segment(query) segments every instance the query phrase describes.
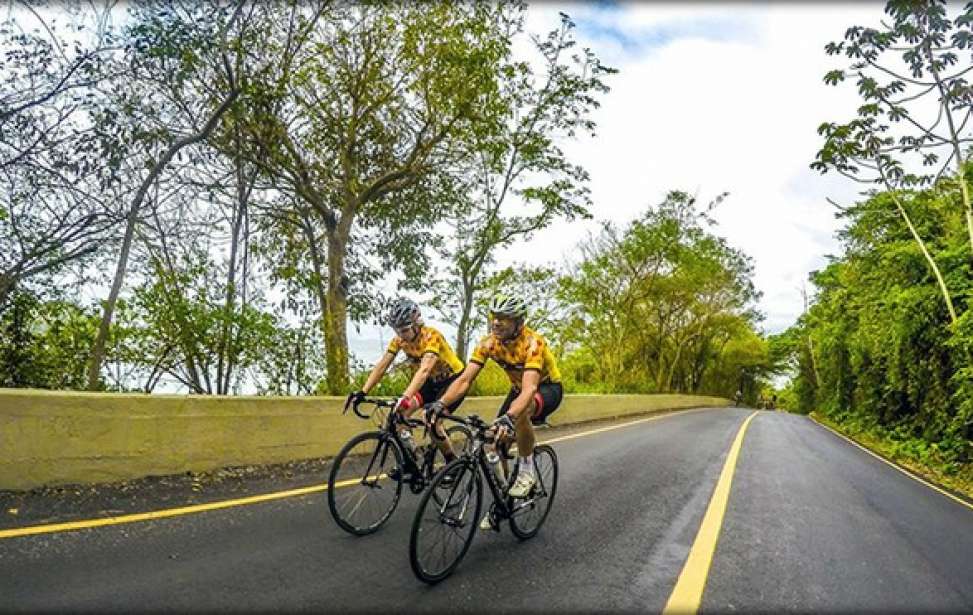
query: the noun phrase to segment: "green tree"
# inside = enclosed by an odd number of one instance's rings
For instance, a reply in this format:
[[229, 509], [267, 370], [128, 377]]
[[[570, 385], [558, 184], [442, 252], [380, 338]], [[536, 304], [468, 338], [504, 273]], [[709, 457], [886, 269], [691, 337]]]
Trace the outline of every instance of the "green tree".
[[958, 174], [961, 197], [960, 209], [965, 217], [971, 260], [973, 256], [973, 209], [967, 177], [963, 172], [973, 138], [966, 124], [973, 110], [973, 91], [966, 77], [970, 50], [973, 43], [973, 3], [954, 19], [948, 19], [945, 1], [917, 2], [894, 0], [887, 3], [885, 10], [892, 22], [879, 29], [854, 26], [847, 29], [844, 41], [829, 43], [825, 49], [829, 55], [845, 55], [851, 62], [847, 68], [832, 70], [823, 79], [832, 86], [853, 78], [863, 102], [855, 119], [843, 124], [826, 122], [818, 129], [826, 141], [811, 166], [823, 173], [833, 170], [858, 181], [883, 187], [886, 200], [902, 218], [935, 277], [952, 323], [957, 322], [954, 294], [927, 244], [932, 238], [921, 234], [914, 224], [916, 188], [932, 185], [951, 168]]
[[719, 392], [727, 396], [737, 389], [737, 374], [745, 367], [765, 366], [767, 354], [764, 341], [757, 339], [752, 327], [759, 317], [752, 305], [759, 296], [751, 283], [752, 267], [749, 258], [706, 229], [712, 223], [707, 213], [723, 196], [701, 210], [687, 193], [674, 191], [622, 231], [607, 223], [600, 234], [581, 245], [582, 261], [560, 280], [559, 296], [571, 306], [563, 328], [565, 345], [587, 358], [581, 363], [589, 380], [603, 380], [606, 390]]
[[800, 412], [816, 410], [859, 429], [880, 429], [895, 441], [933, 443], [950, 463], [968, 459], [971, 449], [970, 436], [973, 420], [968, 353], [971, 347], [968, 303], [973, 284], [960, 186], [953, 178], [945, 178], [932, 187], [914, 192], [913, 227], [933, 240], [926, 247], [941, 266], [945, 280], [954, 290], [962, 315], [953, 323], [922, 251], [913, 239], [912, 230], [889, 208], [890, 195], [882, 191], [845, 210], [848, 225], [841, 233], [845, 252], [811, 278], [818, 290], [814, 303], [786, 335], [797, 371], [791, 385]]
[[106, 10], [76, 2], [64, 2], [59, 8], [67, 20], [56, 24], [51, 10], [31, 3], [15, 3], [0, 21], [0, 57], [4, 57], [0, 94], [0, 314], [19, 288], [31, 296], [41, 293], [67, 270], [89, 261], [115, 223], [106, 213], [99, 191], [98, 170], [100, 155], [90, 118], [97, 103], [93, 91], [112, 77], [111, 58], [116, 41], [112, 28], [104, 27]]
[[[617, 71], [602, 64], [590, 48], [575, 52], [574, 23], [562, 12], [560, 25], [542, 38], [531, 35], [533, 52], [542, 67], [536, 75], [530, 58], [505, 58], [499, 72], [502, 77], [496, 103], [499, 109], [492, 122], [471, 133], [461, 168], [461, 183], [469, 188], [459, 192], [461, 199], [447, 221], [449, 234], [438, 253], [449, 263], [448, 268], [434, 276], [431, 284], [437, 306], [447, 320], [458, 323], [456, 347], [461, 357], [467, 353], [471, 334], [477, 322], [474, 306], [481, 301], [495, 252], [520, 240], [560, 219], [587, 218], [590, 201], [585, 168], [571, 162], [560, 147], [563, 142], [585, 132], [594, 137], [595, 124], [590, 115], [600, 106], [598, 96], [609, 92], [603, 78]], [[518, 14], [507, 37], [523, 35], [523, 14]]]
[[40, 299], [29, 293], [19, 291], [14, 293], [11, 308], [0, 315], [0, 340], [5, 341], [0, 347], [0, 387], [26, 387], [58, 390], [83, 388], [87, 351], [96, 331], [97, 319], [94, 310], [81, 307], [62, 297]]
[[305, 235], [313, 262], [322, 319], [329, 393], [344, 392], [348, 384], [347, 320], [349, 295], [355, 293], [358, 281], [347, 276], [348, 255], [356, 228], [364, 235], [386, 232], [407, 237], [406, 231], [427, 224], [447, 187], [439, 170], [455, 161], [457, 140], [483, 122], [491, 110], [498, 75], [496, 68], [510, 43], [502, 26], [510, 7], [460, 3], [422, 4], [370, 4], [335, 7], [310, 34], [309, 50], [248, 100], [255, 111], [248, 125], [252, 145], [247, 154], [296, 204], [314, 214], [313, 225]]
[[[118, 93], [125, 102], [121, 107], [128, 120], [122, 127], [122, 142], [108, 134], [107, 142], [127, 152], [137, 153], [145, 166], [132, 178], [138, 186], [131, 198], [125, 217], [125, 226], [111, 287], [103, 306], [102, 319], [91, 352], [88, 370], [88, 388], [94, 390], [100, 386], [102, 364], [115, 308], [129, 265], [129, 257], [146, 197], [168, 166], [186, 149], [204, 143], [214, 131], [223, 116], [237, 100], [242, 90], [240, 69], [251, 22], [242, 1], [227, 5], [212, 2], [202, 5], [145, 4], [135, 7], [132, 24], [126, 31], [130, 71], [127, 80], [118, 84]], [[112, 120], [108, 125], [112, 131], [118, 129], [119, 124]], [[114, 118], [117, 113], [110, 109], [108, 116]]]

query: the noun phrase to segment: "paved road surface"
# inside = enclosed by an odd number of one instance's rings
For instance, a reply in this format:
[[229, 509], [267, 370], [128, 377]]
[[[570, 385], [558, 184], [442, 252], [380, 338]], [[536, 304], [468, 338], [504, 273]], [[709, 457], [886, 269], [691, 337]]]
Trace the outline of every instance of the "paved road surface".
[[[324, 492], [162, 520], [0, 540], [0, 611], [314, 610], [539, 611], [662, 611], [695, 539], [732, 442], [752, 410], [714, 409], [691, 411], [555, 443], [562, 469], [557, 498], [546, 525], [535, 539], [519, 543], [509, 532], [479, 534], [455, 575], [433, 588], [414, 579], [408, 564], [408, 533], [418, 497], [406, 494], [391, 521], [375, 535], [359, 539], [345, 534], [330, 520]], [[721, 532], [701, 603], [701, 611], [973, 611], [973, 509], [951, 500], [882, 463], [802, 416], [760, 411], [751, 422], [742, 444]]]

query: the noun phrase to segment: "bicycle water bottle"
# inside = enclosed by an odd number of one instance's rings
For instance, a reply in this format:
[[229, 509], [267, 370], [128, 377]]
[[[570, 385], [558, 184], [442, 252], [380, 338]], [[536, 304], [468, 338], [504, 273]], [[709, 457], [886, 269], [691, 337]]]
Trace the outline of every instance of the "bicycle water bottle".
[[411, 453], [415, 454], [417, 449], [416, 443], [410, 430], [405, 430], [399, 433], [404, 445], [408, 448]]
[[503, 480], [505, 479], [504, 472], [500, 457], [496, 450], [496, 445], [486, 447], [486, 453], [485, 457], [487, 462], [492, 466], [497, 477]]

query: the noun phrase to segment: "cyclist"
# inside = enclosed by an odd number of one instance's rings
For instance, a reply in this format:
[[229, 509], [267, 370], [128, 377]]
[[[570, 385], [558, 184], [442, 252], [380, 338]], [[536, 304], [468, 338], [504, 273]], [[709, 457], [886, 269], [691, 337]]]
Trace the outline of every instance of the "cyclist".
[[[364, 398], [370, 390], [379, 383], [400, 350], [404, 353], [407, 367], [413, 371], [412, 379], [396, 403], [393, 411], [399, 412], [408, 417], [425, 404], [437, 400], [451, 383], [462, 373], [464, 366], [440, 331], [423, 323], [419, 306], [412, 300], [400, 297], [392, 305], [385, 320], [396, 334], [390, 342], [385, 353], [374, 366], [361, 389], [348, 395], [346, 406]], [[439, 425], [434, 439], [448, 462], [456, 457], [442, 429]], [[413, 443], [411, 429], [403, 426], [400, 436], [408, 442]], [[448, 410], [454, 410], [462, 403], [462, 395], [448, 404]]]
[[[536, 440], [533, 425], [543, 423], [560, 405], [563, 394], [560, 373], [546, 340], [539, 334], [524, 325], [528, 308], [522, 299], [511, 294], [499, 293], [492, 298], [490, 306], [490, 334], [480, 340], [460, 377], [452, 383], [435, 404], [427, 408], [426, 420], [434, 422], [438, 413], [465, 395], [487, 360], [492, 359], [505, 371], [511, 382], [511, 389], [503, 403], [493, 424], [499, 441], [507, 441], [516, 437], [519, 459], [518, 476], [509, 491], [510, 496], [520, 498], [527, 497], [536, 481], [533, 465], [533, 451]], [[494, 526], [489, 513], [480, 524], [480, 529], [489, 529]]]

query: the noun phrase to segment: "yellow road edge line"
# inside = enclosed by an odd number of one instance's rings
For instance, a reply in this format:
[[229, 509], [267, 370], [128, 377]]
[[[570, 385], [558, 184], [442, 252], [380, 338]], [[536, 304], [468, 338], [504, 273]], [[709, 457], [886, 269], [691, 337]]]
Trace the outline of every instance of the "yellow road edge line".
[[[290, 490], [190, 506], [117, 516], [61, 523], [0, 530], [0, 539], [47, 533], [51, 533], [160, 519], [263, 502], [309, 494], [328, 490], [326, 485], [315, 485]], [[342, 487], [357, 483], [357, 478], [336, 483], [335, 487]]]
[[[167, 518], [258, 503], [319, 492], [327, 490], [327, 485], [317, 485], [301, 488], [203, 504], [118, 516], [0, 530], [0, 540], [38, 534], [53, 533]], [[537, 444], [547, 444], [613, 430], [670, 416], [708, 409], [710, 408], [693, 408], [640, 419], [622, 424], [610, 426], [548, 440]], [[357, 478], [336, 483], [335, 487], [341, 487], [356, 483]]]
[[845, 435], [809, 416], [814, 423], [825, 429], [893, 468], [920, 483], [936, 491], [941, 494], [966, 507], [973, 510], [973, 505], [935, 485], [906, 469], [888, 460]]
[[755, 410], [742, 424], [732, 444], [694, 542], [674, 588], [663, 611], [663, 614], [696, 613], [699, 608], [721, 529], [731, 489], [732, 481], [745, 433], [751, 421], [759, 413]]

